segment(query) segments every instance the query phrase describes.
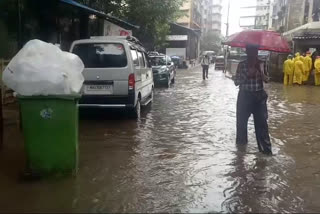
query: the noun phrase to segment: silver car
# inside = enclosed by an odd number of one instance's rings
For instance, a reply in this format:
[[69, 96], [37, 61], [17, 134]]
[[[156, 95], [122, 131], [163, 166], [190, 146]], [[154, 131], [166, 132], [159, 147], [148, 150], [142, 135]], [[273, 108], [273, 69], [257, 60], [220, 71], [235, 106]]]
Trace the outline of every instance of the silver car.
[[128, 109], [132, 117], [136, 118], [140, 117], [141, 106], [145, 106], [152, 102], [154, 85], [152, 70], [148, 62], [145, 50], [137, 39], [133, 37], [113, 36], [100, 37], [83, 40], [74, 41], [71, 47], [70, 52], [78, 55], [83, 61], [85, 68], [83, 73], [85, 80], [82, 90], [83, 95], [79, 103], [80, 108], [119, 108]]

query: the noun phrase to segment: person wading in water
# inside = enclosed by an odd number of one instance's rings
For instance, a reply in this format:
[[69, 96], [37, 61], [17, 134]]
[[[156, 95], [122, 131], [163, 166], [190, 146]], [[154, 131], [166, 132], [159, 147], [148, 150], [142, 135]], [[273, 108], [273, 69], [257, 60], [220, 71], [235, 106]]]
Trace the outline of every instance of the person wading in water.
[[239, 63], [234, 80], [236, 86], [239, 86], [239, 90], [237, 104], [237, 120], [236, 127], [237, 129], [236, 144], [248, 144], [248, 136], [247, 132], [248, 120], [251, 114], [253, 114], [256, 135], [259, 151], [268, 155], [272, 155], [271, 145], [267, 121], [268, 117], [267, 102], [268, 96], [264, 89], [264, 82], [268, 81], [267, 69], [266, 68], [266, 63], [258, 59], [258, 46], [254, 45], [247, 45], [246, 47], [247, 59]]
[[210, 60], [208, 55], [206, 55], [202, 58], [201, 63], [203, 71], [203, 79], [204, 81], [207, 77], [208, 80], [208, 75]]

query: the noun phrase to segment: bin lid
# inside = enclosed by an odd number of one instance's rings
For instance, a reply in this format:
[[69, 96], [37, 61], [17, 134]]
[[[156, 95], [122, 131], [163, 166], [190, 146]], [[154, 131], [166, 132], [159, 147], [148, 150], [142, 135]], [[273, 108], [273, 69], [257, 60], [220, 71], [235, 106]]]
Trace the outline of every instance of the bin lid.
[[18, 99], [38, 99], [36, 100], [42, 99], [46, 99], [46, 100], [51, 99], [55, 99], [70, 100], [74, 100], [79, 99], [81, 98], [81, 94], [72, 94], [68, 95], [46, 95], [48, 96], [43, 95], [31, 96], [27, 96], [17, 95]]

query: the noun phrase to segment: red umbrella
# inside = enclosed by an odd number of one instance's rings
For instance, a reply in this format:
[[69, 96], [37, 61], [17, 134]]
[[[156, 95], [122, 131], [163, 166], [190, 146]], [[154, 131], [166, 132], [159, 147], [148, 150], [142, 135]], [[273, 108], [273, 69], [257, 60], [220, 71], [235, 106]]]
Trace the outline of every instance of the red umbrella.
[[281, 35], [281, 34], [273, 31], [259, 30], [246, 30], [232, 35], [222, 44], [228, 45], [232, 47], [236, 47], [245, 48], [247, 44], [255, 45], [259, 45], [259, 50], [273, 51], [275, 52], [290, 53], [291, 51], [288, 42]]

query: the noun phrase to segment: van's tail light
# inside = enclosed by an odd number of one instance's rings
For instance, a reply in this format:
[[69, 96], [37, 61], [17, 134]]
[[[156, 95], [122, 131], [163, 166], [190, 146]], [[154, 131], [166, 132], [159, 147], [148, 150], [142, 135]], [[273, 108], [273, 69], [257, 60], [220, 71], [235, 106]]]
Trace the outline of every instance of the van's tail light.
[[134, 74], [130, 74], [129, 77], [128, 84], [129, 90], [133, 90], [135, 87], [135, 75]]

